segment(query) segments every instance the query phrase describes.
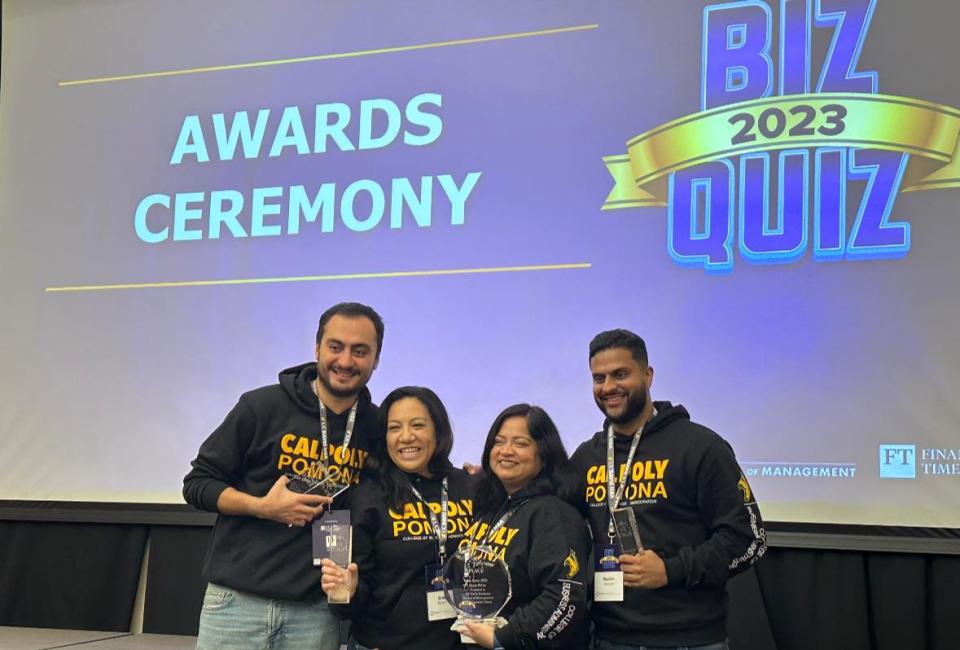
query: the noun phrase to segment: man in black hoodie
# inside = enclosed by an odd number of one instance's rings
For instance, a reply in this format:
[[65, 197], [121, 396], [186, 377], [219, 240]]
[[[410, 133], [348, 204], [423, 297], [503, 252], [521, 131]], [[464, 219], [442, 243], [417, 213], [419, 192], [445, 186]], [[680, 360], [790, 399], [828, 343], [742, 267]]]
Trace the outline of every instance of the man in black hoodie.
[[340, 303], [327, 310], [320, 318], [316, 339], [316, 361], [283, 370], [278, 383], [244, 393], [220, 426], [203, 443], [184, 482], [183, 495], [189, 504], [218, 514], [204, 565], [204, 576], [209, 582], [201, 614], [198, 648], [315, 648], [335, 650], [339, 647], [339, 622], [329, 610], [320, 585], [320, 570], [312, 565], [310, 523], [328, 508], [349, 508], [350, 489], [333, 499], [301, 491], [314, 484], [320, 466], [345, 483], [356, 484], [372, 444], [379, 412], [366, 386], [379, 360], [384, 330], [383, 320], [372, 308], [356, 303]]
[[[595, 402], [606, 417], [603, 429], [581, 445], [572, 457], [581, 485], [581, 507], [590, 523], [597, 548], [595, 600], [591, 613], [594, 623], [594, 647], [598, 650], [629, 650], [646, 647], [715, 650], [726, 648], [727, 578], [749, 567], [765, 553], [765, 532], [756, 501], [728, 443], [713, 431], [692, 422], [684, 406], [650, 400], [653, 375], [642, 338], [624, 329], [599, 333], [591, 342], [589, 352]], [[630, 530], [629, 512], [635, 517], [639, 552], [623, 553], [618, 530]], [[617, 511], [618, 521], [611, 520], [611, 511]]]

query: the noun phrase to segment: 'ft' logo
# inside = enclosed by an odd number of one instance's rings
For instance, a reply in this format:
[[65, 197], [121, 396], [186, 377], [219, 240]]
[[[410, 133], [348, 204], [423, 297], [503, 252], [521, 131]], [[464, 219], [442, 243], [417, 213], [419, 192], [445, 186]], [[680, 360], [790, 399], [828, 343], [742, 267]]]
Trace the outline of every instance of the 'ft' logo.
[[879, 445], [879, 470], [881, 478], [916, 478], [916, 445], [898, 444]]

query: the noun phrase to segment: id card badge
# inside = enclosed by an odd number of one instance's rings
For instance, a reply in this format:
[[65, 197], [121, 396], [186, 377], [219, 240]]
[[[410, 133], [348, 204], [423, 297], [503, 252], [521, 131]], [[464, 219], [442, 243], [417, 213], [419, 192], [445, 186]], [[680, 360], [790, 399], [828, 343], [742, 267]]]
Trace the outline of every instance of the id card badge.
[[443, 588], [444, 584], [442, 568], [435, 564], [430, 564], [425, 567], [426, 602], [428, 621], [437, 621], [457, 618], [457, 612], [447, 600]]
[[599, 544], [595, 548], [594, 600], [598, 602], [622, 602], [624, 598], [624, 590], [623, 573], [619, 563], [620, 548], [615, 544]]

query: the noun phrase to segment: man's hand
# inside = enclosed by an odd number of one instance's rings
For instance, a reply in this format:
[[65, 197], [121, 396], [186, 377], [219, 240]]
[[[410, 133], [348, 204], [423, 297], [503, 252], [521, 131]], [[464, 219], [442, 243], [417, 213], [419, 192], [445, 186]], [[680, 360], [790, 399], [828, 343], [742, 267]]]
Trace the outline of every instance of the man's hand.
[[254, 510], [255, 516], [287, 524], [291, 526], [304, 527], [322, 514], [325, 505], [329, 505], [333, 501], [333, 497], [292, 492], [286, 487], [289, 480], [287, 476], [281, 476], [274, 484], [266, 495], [259, 500]]
[[346, 600], [345, 596], [348, 591], [350, 598], [355, 595], [358, 583], [358, 566], [354, 563], [349, 564], [345, 570], [326, 557], [322, 562], [321, 586], [325, 594], [329, 596], [335, 596], [340, 600]]
[[466, 628], [463, 633], [475, 641], [480, 647], [492, 650], [494, 647], [494, 640], [495, 632], [493, 627], [489, 625], [475, 622], [466, 623]]
[[648, 589], [654, 589], [667, 585], [667, 578], [665, 565], [662, 559], [652, 551], [644, 550], [637, 554], [624, 554], [619, 557], [624, 579], [624, 586]]
[[471, 475], [479, 475], [482, 471], [482, 466], [474, 464], [468, 462], [464, 462], [462, 468], [466, 472]]

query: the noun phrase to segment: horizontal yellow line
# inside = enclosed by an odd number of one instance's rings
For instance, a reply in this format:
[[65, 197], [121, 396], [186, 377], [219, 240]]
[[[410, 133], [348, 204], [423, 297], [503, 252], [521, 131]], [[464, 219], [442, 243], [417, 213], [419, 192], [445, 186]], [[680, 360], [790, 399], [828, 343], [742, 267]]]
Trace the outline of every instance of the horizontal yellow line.
[[598, 29], [598, 24], [575, 26], [479, 37], [383, 48], [282, 59], [269, 60], [225, 65], [201, 67], [93, 78], [58, 82], [58, 86], [62, 87], [150, 78], [174, 76], [272, 66], [375, 55], [462, 45], [482, 43]]
[[569, 263], [565, 264], [532, 265], [505, 267], [491, 267], [413, 271], [381, 272], [329, 275], [253, 278], [140, 283], [47, 287], [44, 291], [49, 293], [58, 292], [74, 292], [186, 287], [304, 282], [414, 277], [520, 272], [584, 269], [592, 268], [590, 263]]

